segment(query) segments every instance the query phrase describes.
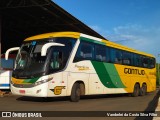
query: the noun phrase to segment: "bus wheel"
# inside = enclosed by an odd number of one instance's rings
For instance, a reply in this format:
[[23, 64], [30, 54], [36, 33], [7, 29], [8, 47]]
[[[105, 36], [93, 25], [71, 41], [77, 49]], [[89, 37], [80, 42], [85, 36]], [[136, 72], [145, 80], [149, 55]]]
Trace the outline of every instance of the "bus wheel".
[[131, 95], [134, 97], [137, 97], [139, 94], [140, 88], [138, 84], [135, 84], [133, 92]]
[[81, 93], [80, 90], [80, 84], [79, 83], [75, 83], [72, 88], [71, 95], [71, 101], [74, 102], [78, 102], [80, 98]]
[[140, 91], [139, 95], [142, 96], [146, 95], [147, 89], [146, 83], [145, 85], [144, 83], [140, 89]]

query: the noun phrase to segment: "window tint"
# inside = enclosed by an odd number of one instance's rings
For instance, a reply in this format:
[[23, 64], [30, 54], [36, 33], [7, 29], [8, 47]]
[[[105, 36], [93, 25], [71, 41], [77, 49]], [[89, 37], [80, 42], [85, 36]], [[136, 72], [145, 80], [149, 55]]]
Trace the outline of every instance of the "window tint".
[[92, 60], [93, 58], [93, 51], [94, 45], [90, 43], [86, 42], [81, 42], [79, 46], [78, 50], [75, 57], [74, 62], [76, 62], [82, 60]]
[[123, 64], [126, 65], [133, 65], [133, 62], [132, 53], [124, 51], [123, 54]]
[[110, 62], [113, 63], [115, 62], [115, 49], [111, 48], [110, 49]]
[[100, 61], [101, 61], [105, 62], [106, 60], [106, 47], [101, 45], [95, 45], [95, 60]]
[[117, 49], [112, 48], [110, 49], [111, 63], [122, 64], [122, 51]]
[[141, 66], [141, 59], [139, 55], [135, 54], [134, 55], [134, 66], [139, 67]]
[[70, 55], [75, 43], [75, 40], [71, 39], [63, 38], [65, 39], [61, 38], [60, 37], [59, 42], [63, 42], [61, 43], [66, 45], [62, 47], [60, 46], [54, 46], [49, 49], [51, 49], [50, 52], [51, 50], [49, 57], [50, 55], [50, 59], [48, 60], [50, 60], [48, 64], [49, 74], [55, 72], [56, 72], [65, 68], [66, 65]]
[[111, 62], [110, 49], [109, 47], [106, 47], [106, 62]]
[[51, 53], [50, 64], [49, 66], [51, 71], [53, 70], [54, 71], [56, 69], [60, 69], [62, 67], [63, 63], [62, 62], [63, 58], [62, 55], [63, 57], [62, 52], [56, 51], [54, 51]]
[[120, 50], [116, 50], [116, 54], [115, 63], [122, 64], [122, 51]]
[[142, 57], [142, 64], [144, 68], [148, 68], [149, 66], [149, 58], [147, 57]]
[[149, 66], [147, 67], [152, 68], [156, 67], [155, 66], [155, 59], [153, 58], [149, 58]]
[[105, 62], [117, 64], [121, 64], [126, 65], [138, 67], [150, 68], [154, 68], [155, 66], [155, 59], [150, 57], [145, 56], [138, 54], [126, 51], [114, 48], [101, 45], [87, 42], [81, 41], [81, 42], [77, 51], [74, 61], [75, 62], [82, 60], [93, 60], [101, 62]]

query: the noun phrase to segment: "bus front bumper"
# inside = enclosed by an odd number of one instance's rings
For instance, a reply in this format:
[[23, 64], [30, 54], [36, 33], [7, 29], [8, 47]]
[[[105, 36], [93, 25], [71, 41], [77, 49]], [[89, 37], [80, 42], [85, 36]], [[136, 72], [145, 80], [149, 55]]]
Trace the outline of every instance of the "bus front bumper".
[[16, 87], [11, 84], [11, 92], [15, 95], [29, 96], [34, 97], [47, 97], [47, 93], [48, 85], [47, 83], [43, 83], [43, 84], [35, 86], [30, 88]]

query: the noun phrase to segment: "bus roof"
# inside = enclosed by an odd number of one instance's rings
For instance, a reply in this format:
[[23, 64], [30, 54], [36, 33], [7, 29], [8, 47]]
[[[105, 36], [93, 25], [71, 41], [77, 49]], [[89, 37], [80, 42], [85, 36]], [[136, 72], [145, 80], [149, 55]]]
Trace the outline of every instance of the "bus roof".
[[154, 57], [153, 55], [145, 53], [146, 52], [141, 52], [134, 49], [132, 49], [128, 47], [112, 42], [108, 40], [104, 40], [100, 38], [95, 37], [81, 33], [77, 32], [53, 32], [51, 33], [46, 33], [30, 37], [24, 40], [25, 41], [29, 41], [41, 39], [47, 38], [58, 37], [68, 37], [75, 38], [77, 39], [81, 37], [85, 38], [90, 39], [90, 42], [99, 41], [97, 42], [103, 43], [108, 46], [111, 47], [112, 47], [123, 50], [139, 54], [145, 55], [150, 57]]
[[23, 41], [37, 40], [36, 39], [38, 40], [39, 39], [49, 38], [56, 37], [65, 37], [78, 38], [80, 37], [80, 33], [76, 32], [53, 32], [51, 33], [46, 33], [34, 36], [28, 38]]

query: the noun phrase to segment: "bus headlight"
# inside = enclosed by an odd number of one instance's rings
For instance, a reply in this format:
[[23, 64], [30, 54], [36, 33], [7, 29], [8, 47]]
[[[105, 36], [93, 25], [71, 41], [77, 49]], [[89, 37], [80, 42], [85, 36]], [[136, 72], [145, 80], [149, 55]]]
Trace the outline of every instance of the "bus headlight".
[[35, 86], [48, 82], [54, 78], [47, 78], [49, 79], [45, 79], [40, 81], [35, 82], [34, 85]]

